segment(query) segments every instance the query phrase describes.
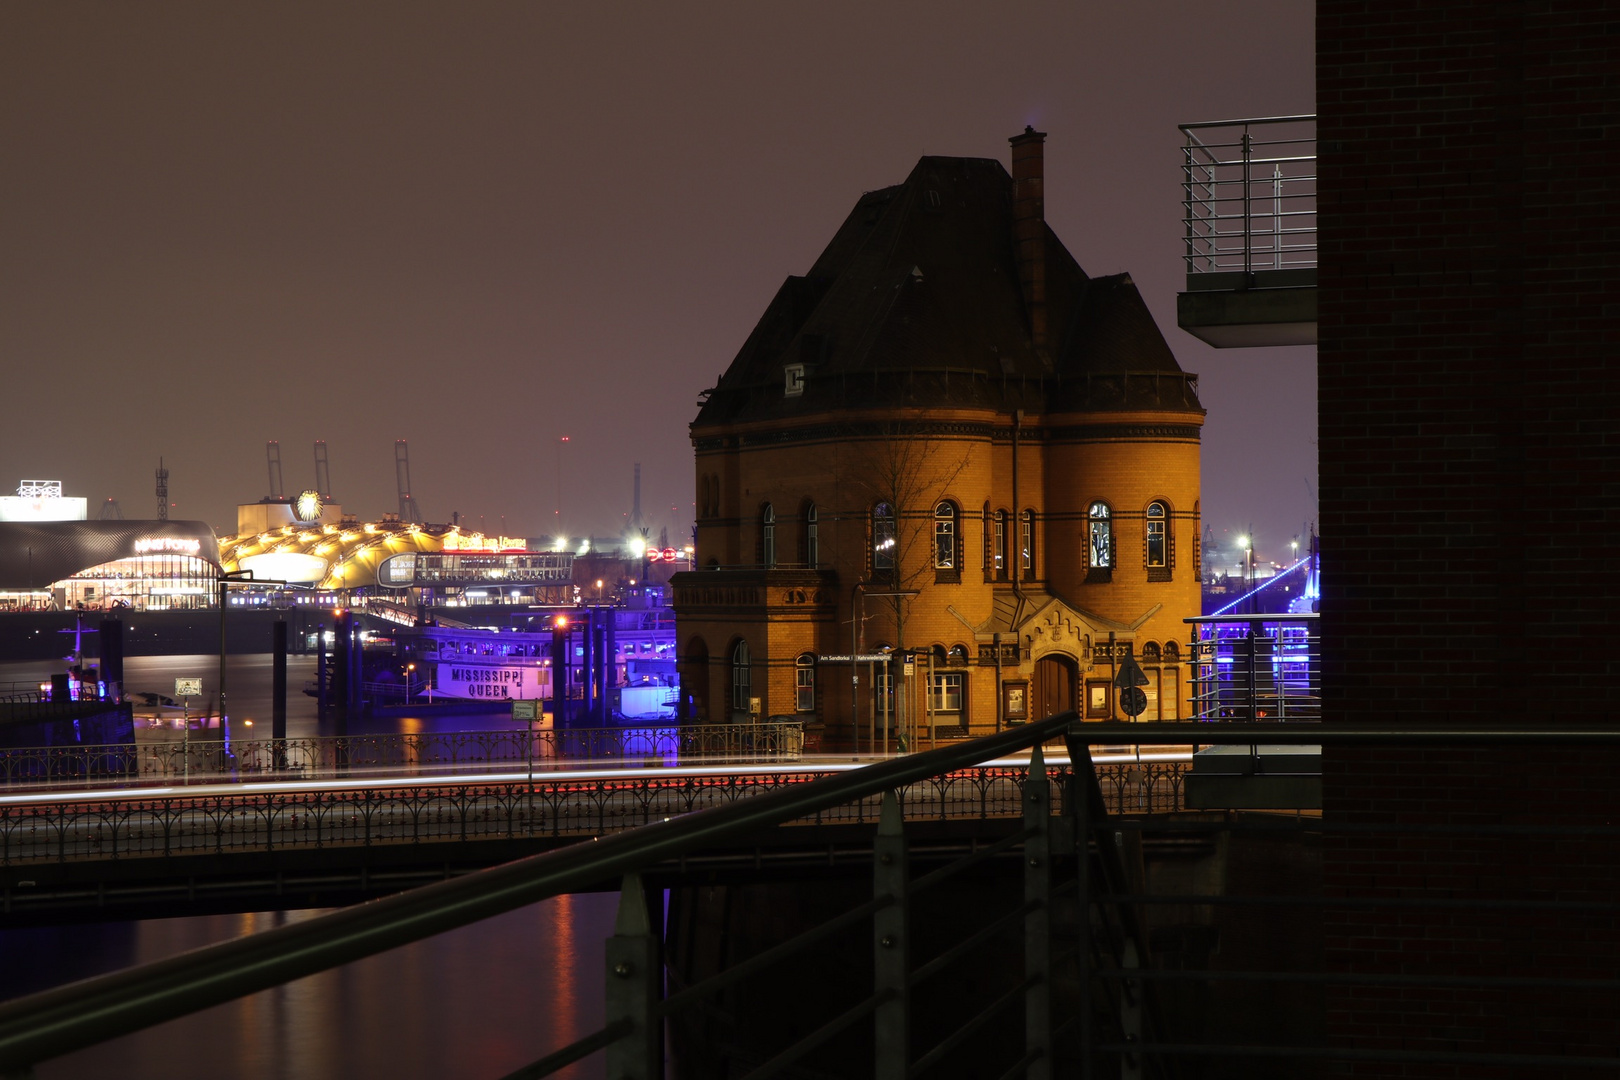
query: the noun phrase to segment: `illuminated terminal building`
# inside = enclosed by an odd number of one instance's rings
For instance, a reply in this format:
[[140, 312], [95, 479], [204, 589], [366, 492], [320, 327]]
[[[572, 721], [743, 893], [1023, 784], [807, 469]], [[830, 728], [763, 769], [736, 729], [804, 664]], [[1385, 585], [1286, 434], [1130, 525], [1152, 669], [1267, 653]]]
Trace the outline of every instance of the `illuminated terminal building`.
[[60, 481], [23, 481], [16, 496], [0, 497], [0, 611], [97, 610], [181, 610], [213, 607], [219, 566], [219, 548], [212, 530], [205, 522], [170, 520], [86, 520], [86, 499], [62, 496]]
[[232, 589], [232, 605], [275, 607], [361, 602], [403, 608], [497, 604], [573, 604], [573, 552], [534, 551], [523, 538], [489, 537], [453, 526], [404, 523], [389, 515], [381, 522], [360, 523], [309, 490], [292, 499], [267, 499], [239, 506], [237, 535], [217, 539], [207, 522], [173, 520], [86, 520], [86, 499], [62, 496], [59, 481], [24, 481], [17, 495], [0, 497], [0, 612], [69, 610], [136, 611], [193, 610], [216, 607], [219, 573], [247, 571], [265, 587], [242, 586]]

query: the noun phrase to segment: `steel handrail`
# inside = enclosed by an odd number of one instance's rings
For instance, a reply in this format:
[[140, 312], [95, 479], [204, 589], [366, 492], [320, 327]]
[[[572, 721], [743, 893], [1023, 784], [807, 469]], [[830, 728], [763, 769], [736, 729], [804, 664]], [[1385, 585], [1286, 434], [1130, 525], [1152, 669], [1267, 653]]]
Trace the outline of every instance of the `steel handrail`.
[[939, 774], [975, 765], [1061, 737], [1078, 718], [1072, 711], [990, 736], [876, 764], [857, 771], [807, 783], [494, 867], [297, 923], [0, 1004], [0, 1072], [25, 1068], [37, 1062], [562, 894], [595, 888], [634, 870], [759, 829], [780, 824]]

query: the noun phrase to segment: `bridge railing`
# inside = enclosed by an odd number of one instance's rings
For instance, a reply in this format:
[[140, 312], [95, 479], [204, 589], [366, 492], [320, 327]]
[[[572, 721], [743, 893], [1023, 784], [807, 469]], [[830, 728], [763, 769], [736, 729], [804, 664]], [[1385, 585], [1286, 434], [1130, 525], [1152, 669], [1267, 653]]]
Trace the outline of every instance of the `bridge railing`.
[[[0, 1005], [0, 1073], [17, 1073], [53, 1056], [554, 896], [623, 880], [617, 933], [607, 943], [609, 1020], [603, 1029], [519, 1071], [524, 1076], [546, 1075], [590, 1053], [606, 1051], [610, 1076], [660, 1077], [664, 1019], [840, 932], [869, 926], [876, 973], [873, 989], [836, 1008], [812, 1033], [780, 1052], [766, 1076], [857, 1028], [873, 1029], [879, 1076], [904, 1076], [910, 1055], [908, 999], [914, 986], [965, 957], [1004, 928], [1016, 935], [1025, 966], [990, 1009], [975, 1009], [918, 1063], [919, 1068], [952, 1055], [1008, 1002], [1021, 1004], [1034, 1016], [1028, 1062], [1050, 1057], [1052, 988], [1057, 966], [1074, 963], [1073, 951], [1051, 934], [1062, 842], [1054, 843], [1056, 800], [1037, 748], [1022, 783], [998, 784], [1016, 825], [1007, 838], [915, 879], [907, 870], [907, 847], [897, 790], [934, 781], [1065, 734], [1076, 717], [1067, 714], [1008, 732], [815, 780], [788, 783], [745, 799], [651, 820], [649, 824], [198, 951]], [[642, 874], [670, 860], [777, 826], [849, 815], [868, 821], [878, 817], [872, 900], [797, 938], [664, 998], [657, 931], [647, 914]], [[909, 899], [948, 878], [1012, 851], [1026, 867], [1023, 906], [988, 917], [964, 912], [969, 940], [917, 969], [911, 962]]]
[[803, 745], [803, 727], [797, 720], [754, 724], [653, 724], [581, 729], [553, 729], [365, 735], [233, 740], [229, 748], [217, 737], [115, 744], [0, 749], [0, 784], [15, 787], [322, 779], [373, 773], [404, 776], [425, 776], [472, 769], [505, 769], [573, 763], [626, 761], [688, 764], [703, 762], [767, 763], [799, 760]]
[[[812, 768], [780, 771], [599, 777], [540, 774], [522, 781], [384, 782], [358, 787], [253, 790], [250, 794], [219, 793], [77, 799], [65, 792], [60, 799], [0, 803], [0, 867], [236, 854], [503, 840], [547, 840], [621, 832], [711, 807], [727, 805], [829, 776]], [[908, 821], [981, 821], [1018, 816], [1028, 767], [996, 764], [929, 776], [894, 789]], [[1169, 813], [1183, 809], [1188, 762], [1114, 762], [1096, 766], [1100, 795], [1111, 814]], [[811, 825], [876, 822], [878, 801], [870, 797], [818, 810], [797, 823]], [[52, 900], [38, 891], [6, 895], [6, 904], [40, 906]], [[1059, 765], [1048, 773], [1066, 783], [1068, 768]]]
[[[1232, 742], [1317, 743], [1376, 771], [1381, 760], [1437, 752], [1448, 782], [1394, 807], [1371, 806], [1358, 788], [1339, 816], [1112, 814], [1086, 746], [1146, 737], [1168, 746], [1204, 739], [1207, 724], [1081, 724], [1071, 712], [999, 734], [760, 793], [297, 923], [0, 1005], [0, 1072], [21, 1072], [51, 1057], [561, 894], [620, 883], [620, 917], [606, 947], [604, 1026], [509, 1076], [544, 1076], [600, 1051], [611, 1077], [661, 1077], [665, 1027], [735, 989], [734, 1004], [758, 976], [789, 960], [799, 965], [841, 935], [855, 935], [871, 962], [852, 965], [777, 1041], [752, 1058], [753, 1078], [780, 1075], [855, 1040], [871, 1056], [840, 1071], [899, 1080], [948, 1062], [959, 1076], [1162, 1075], [1165, 1062], [1270, 1068], [1275, 1076], [1328, 1061], [1441, 1069], [1488, 1064], [1515, 1076], [1534, 1069], [1618, 1069], [1609, 1006], [1620, 991], [1599, 950], [1584, 978], [1536, 968], [1531, 943], [1555, 924], [1584, 919], [1600, 951], [1619, 907], [1603, 887], [1547, 894], [1523, 861], [1545, 851], [1586, 852], [1610, 882], [1620, 827], [1605, 815], [1547, 806], [1480, 810], [1467, 800], [1501, 793], [1463, 760], [1488, 755], [1543, 776], [1580, 745], [1620, 746], [1620, 728], [1592, 726], [1507, 727], [1228, 724]], [[870, 897], [704, 978], [666, 983], [660, 931], [646, 904], [661, 868], [769, 828], [840, 815], [875, 823]], [[1000, 839], [915, 874], [900, 793], [1026, 750], [1031, 760], [1003, 806], [1013, 825]], [[1503, 1051], [1476, 1022], [1462, 1039], [1429, 1031], [1421, 1006], [1456, 999], [1462, 1016], [1473, 1002], [1505, 1003], [1521, 1021], [1504, 1038], [1510, 1047], [1545, 1016], [1563, 1050]], [[950, 903], [952, 937], [925, 956], [920, 943], [942, 928], [915, 915], [942, 882], [994, 867], [1015, 898], [999, 909]], [[1418, 1036], [1334, 1041], [1329, 1021], [1369, 1007], [1404, 1016]], [[917, 1007], [925, 987], [968, 960], [972, 992], [943, 995], [950, 1012]], [[1061, 736], [1078, 766], [1069, 785], [1053, 784], [1039, 747]], [[1169, 843], [1175, 866], [1154, 876], [1144, 867], [1143, 844], [1156, 835]], [[1382, 929], [1414, 943], [1410, 953], [1355, 937]], [[1514, 948], [1493, 951], [1493, 928], [1512, 926]], [[1321, 867], [1330, 850], [1340, 876], [1327, 888]], [[1348, 942], [1332, 952], [1323, 927]], [[1462, 940], [1479, 942], [1479, 951], [1453, 951]], [[991, 1067], [974, 1056], [1006, 1051]], [[1457, 866], [1496, 869], [1459, 877]], [[1429, 878], [1424, 865], [1450, 861]]]

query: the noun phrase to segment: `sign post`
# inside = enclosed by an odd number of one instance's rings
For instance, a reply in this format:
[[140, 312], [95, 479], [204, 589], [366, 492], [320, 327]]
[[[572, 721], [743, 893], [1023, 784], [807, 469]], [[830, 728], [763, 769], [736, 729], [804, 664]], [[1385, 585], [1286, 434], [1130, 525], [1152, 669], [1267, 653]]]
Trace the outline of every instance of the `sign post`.
[[1134, 720], [1147, 708], [1147, 698], [1145, 692], [1140, 688], [1149, 685], [1149, 680], [1132, 655], [1127, 654], [1117, 671], [1114, 681], [1115, 687], [1120, 691], [1119, 698], [1121, 709]]
[[175, 678], [174, 695], [183, 701], [183, 783], [189, 785], [189, 702], [191, 698], [202, 696], [202, 679], [198, 678]]

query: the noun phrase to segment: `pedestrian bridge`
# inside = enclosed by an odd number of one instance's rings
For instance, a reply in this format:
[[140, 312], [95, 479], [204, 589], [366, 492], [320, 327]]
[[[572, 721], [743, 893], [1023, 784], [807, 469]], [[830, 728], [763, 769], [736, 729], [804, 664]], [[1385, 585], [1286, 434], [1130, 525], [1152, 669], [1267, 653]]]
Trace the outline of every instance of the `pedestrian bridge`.
[[[129, 790], [11, 795], [5, 805], [7, 902], [24, 914], [27, 889], [85, 889], [119, 887], [109, 868], [247, 860], [262, 889], [283, 888], [282, 906], [299, 906], [288, 876], [299, 859], [322, 855], [327, 871], [382, 872], [381, 854], [407, 853], [420, 873], [430, 858], [487, 844], [536, 843], [536, 853], [468, 872], [443, 863], [436, 881], [296, 923], [0, 1005], [0, 1075], [25, 1075], [40, 1061], [565, 893], [617, 887], [620, 915], [605, 950], [603, 1026], [505, 1078], [545, 1076], [599, 1053], [613, 1078], [840, 1075], [1005, 1077], [1195, 1075], [1298, 1076], [1361, 1062], [1431, 1073], [1484, 1064], [1508, 1076], [1620, 1069], [1620, 1056], [1480, 1052], [1466, 1044], [1328, 1043], [1324, 1010], [1343, 993], [1533, 995], [1543, 1009], [1564, 1009], [1617, 989], [1612, 974], [1525, 969], [1500, 951], [1388, 958], [1327, 947], [1323, 926], [1356, 910], [1515, 920], [1528, 936], [1548, 918], [1609, 925], [1620, 904], [1604, 893], [1538, 894], [1525, 852], [1613, 852], [1620, 825], [1576, 819], [1551, 802], [1496, 819], [1407, 818], [1398, 808], [1249, 813], [1180, 812], [1168, 797], [1177, 763], [1094, 762], [1089, 746], [1141, 737], [1172, 746], [1219, 733], [1227, 746], [1312, 745], [1355, 755], [1417, 744], [1512, 750], [1530, 776], [1578, 745], [1620, 745], [1620, 728], [1597, 726], [1379, 728], [1376, 724], [1081, 725], [1071, 712], [992, 736], [847, 769], [809, 763], [647, 775], [482, 776], [461, 781], [331, 781], [263, 790], [246, 783], [181, 793]], [[1322, 851], [1351, 837], [1416, 855], [1398, 867], [1324, 885]], [[1438, 842], [1494, 852], [1510, 872], [1488, 880], [1424, 879], [1420, 854]], [[1048, 764], [1046, 746], [1060, 740], [1070, 765]]]
[[[0, 915], [11, 922], [60, 917], [121, 918], [286, 906], [329, 906], [380, 895], [527, 855], [630, 830], [862, 770], [868, 763], [839, 760], [663, 765], [654, 757], [645, 765], [557, 767], [557, 762], [479, 764], [470, 775], [389, 775], [389, 770], [317, 779], [234, 779], [220, 774], [198, 782], [34, 791], [0, 796]], [[995, 842], [1018, 821], [1030, 768], [1027, 754], [926, 777], [895, 789], [902, 814], [948, 851]], [[882, 797], [875, 795], [811, 813], [767, 834], [685, 857], [686, 870], [707, 875], [739, 865], [758, 871], [866, 860]], [[1100, 765], [1109, 801], [1117, 811], [1171, 811], [1181, 808], [1189, 753], [1118, 755]], [[1063, 785], [1070, 775], [1065, 751], [1047, 771]]]

